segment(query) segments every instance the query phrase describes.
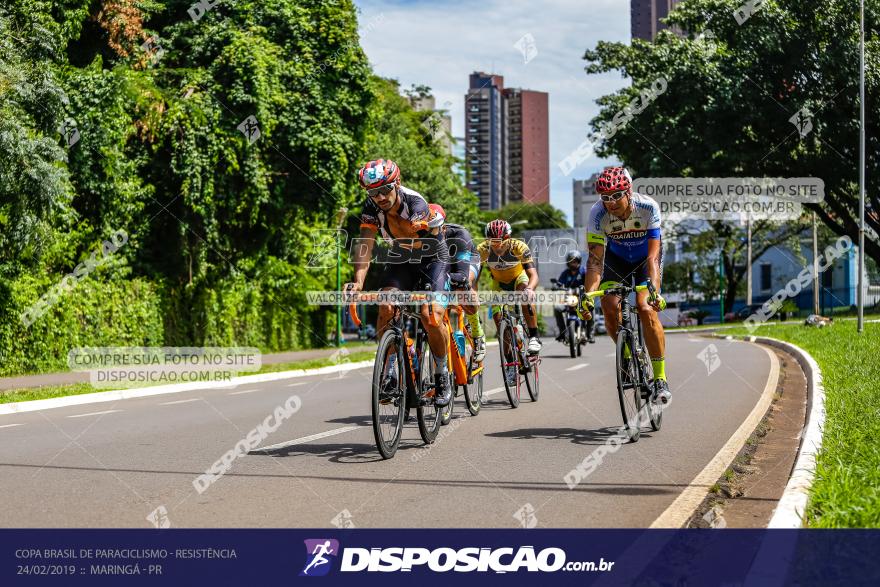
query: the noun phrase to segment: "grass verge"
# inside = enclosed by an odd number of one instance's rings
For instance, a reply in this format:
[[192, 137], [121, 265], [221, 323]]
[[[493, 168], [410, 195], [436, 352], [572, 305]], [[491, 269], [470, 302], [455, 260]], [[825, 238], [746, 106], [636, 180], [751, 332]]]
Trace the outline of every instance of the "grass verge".
[[[799, 346], [812, 355], [822, 371], [826, 398], [826, 416], [822, 450], [818, 456], [816, 476], [811, 492], [805, 524], [812, 527], [835, 528], [880, 527], [880, 403], [877, 398], [880, 382], [880, 323], [869, 323], [862, 334], [857, 334], [855, 321], [836, 321], [834, 325], [824, 329], [805, 327], [801, 323], [758, 328], [753, 334], [784, 340]], [[744, 327], [724, 334], [748, 334]]]
[[[85, 394], [106, 391], [110, 390], [105, 388], [96, 388], [88, 383], [78, 383], [73, 385], [51, 386], [19, 389], [6, 392], [0, 392], [0, 404], [29, 401]], [[277, 372], [290, 370], [311, 369], [340, 364], [338, 359], [328, 357], [295, 362], [273, 364], [263, 366], [256, 374]], [[376, 351], [354, 351], [345, 356], [345, 362], [356, 362], [373, 359]], [[250, 375], [255, 373], [244, 373], [241, 375]], [[132, 388], [136, 386], [128, 386]]]

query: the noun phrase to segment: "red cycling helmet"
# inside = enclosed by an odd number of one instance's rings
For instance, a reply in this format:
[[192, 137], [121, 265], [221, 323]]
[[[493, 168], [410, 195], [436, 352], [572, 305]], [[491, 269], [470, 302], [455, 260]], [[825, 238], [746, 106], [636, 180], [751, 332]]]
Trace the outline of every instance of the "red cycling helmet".
[[438, 228], [444, 225], [446, 217], [446, 214], [444, 210], [440, 205], [434, 204], [430, 204], [429, 208], [432, 213], [427, 225], [431, 228]]
[[360, 185], [365, 189], [373, 189], [394, 183], [400, 179], [400, 171], [398, 166], [390, 159], [378, 159], [369, 162], [359, 170], [358, 175]]
[[511, 237], [512, 231], [510, 224], [504, 220], [500, 219], [496, 219], [487, 224], [485, 230], [485, 237], [488, 239], [507, 239]]
[[625, 167], [608, 167], [603, 170], [596, 182], [595, 187], [596, 191], [600, 194], [609, 194], [629, 190], [632, 186], [632, 177]]

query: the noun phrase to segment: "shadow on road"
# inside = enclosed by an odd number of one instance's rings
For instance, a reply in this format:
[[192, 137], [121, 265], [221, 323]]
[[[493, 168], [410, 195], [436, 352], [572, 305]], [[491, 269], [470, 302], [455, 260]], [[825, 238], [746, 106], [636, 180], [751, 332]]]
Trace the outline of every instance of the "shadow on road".
[[372, 426], [372, 417], [368, 414], [363, 415], [356, 415], [325, 420], [326, 423], [333, 423], [364, 426]]
[[[388, 484], [452, 487], [496, 489], [500, 488], [512, 490], [541, 491], [638, 495], [657, 495], [678, 493], [689, 484], [661, 483], [622, 483], [581, 482], [576, 488], [570, 490], [563, 481], [506, 481], [486, 479], [474, 480], [418, 479], [395, 478], [390, 480], [386, 477], [347, 477], [312, 475], [247, 473], [227, 472], [224, 477], [245, 478], [257, 480], [264, 479], [309, 479], [327, 481], [337, 481], [345, 483], [365, 483], [373, 486]], [[0, 467], [14, 467], [71, 471], [90, 471], [98, 473], [123, 473], [181, 475], [188, 477], [194, 477], [204, 472], [198, 471], [167, 471], [151, 469], [107, 468], [73, 466], [0, 463]], [[405, 447], [402, 442], [401, 449], [413, 449], [423, 445], [419, 442], [414, 442]]]
[[523, 439], [521, 440], [534, 439], [565, 440], [580, 445], [599, 445], [606, 444], [611, 438], [619, 435], [619, 427], [605, 427], [591, 430], [567, 428], [523, 428], [485, 434], [489, 437]]

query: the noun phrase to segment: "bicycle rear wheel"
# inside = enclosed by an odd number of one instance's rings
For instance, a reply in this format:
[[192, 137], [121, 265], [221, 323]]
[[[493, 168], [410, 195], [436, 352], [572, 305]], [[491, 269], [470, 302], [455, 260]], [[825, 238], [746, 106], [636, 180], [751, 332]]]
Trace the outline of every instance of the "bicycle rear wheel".
[[[470, 382], [463, 385], [464, 396], [468, 411], [473, 416], [478, 416], [482, 405], [483, 383], [483, 369], [479, 366], [474, 365], [473, 356], [473, 348], [471, 347], [467, 363], [468, 377]], [[472, 376], [473, 369], [481, 368], [478, 374]]]
[[[640, 382], [640, 371], [637, 365], [637, 359], [633, 351], [635, 347], [632, 333], [625, 330], [620, 330], [617, 337], [616, 356], [617, 384], [620, 407], [626, 433], [631, 442], [637, 442], [640, 436], [641, 411], [643, 403]], [[629, 358], [625, 357], [624, 349], [628, 349]]]
[[[454, 383], [454, 382], [450, 384], [453, 385], [453, 394], [452, 398], [448, 404], [440, 409], [440, 420], [442, 426], [448, 425], [451, 420], [453, 413], [453, 408], [455, 399], [459, 392]], [[452, 377], [452, 374], [449, 375]]]
[[423, 337], [419, 348], [420, 368], [418, 387], [418, 395], [420, 400], [417, 406], [417, 419], [421, 437], [426, 444], [430, 444], [434, 442], [438, 433], [442, 419], [442, 408], [435, 405], [434, 400], [437, 391], [434, 382], [434, 362], [427, 338]]
[[658, 400], [655, 393], [653, 372], [650, 372], [651, 366], [650, 359], [644, 346], [640, 349], [641, 360], [641, 364], [646, 366], [642, 370], [641, 377], [645, 407], [651, 427], [653, 431], [659, 431], [662, 425], [663, 412], [665, 408]]
[[528, 369], [525, 374], [526, 387], [532, 401], [534, 402], [538, 401], [539, 391], [539, 387], [538, 366], [541, 360], [537, 357], [530, 357], [526, 356], [526, 361], [528, 361]]
[[[378, 346], [374, 367], [372, 386], [372, 417], [374, 436], [378, 450], [384, 459], [390, 459], [395, 455], [402, 433], [403, 422], [406, 405], [404, 356], [401, 348], [399, 335], [389, 328], [383, 335]], [[396, 357], [396, 368], [391, 366], [392, 357]], [[396, 376], [397, 385], [392, 383]]]
[[[498, 336], [501, 361], [502, 377], [507, 395], [512, 408], [517, 408], [520, 402], [520, 387], [519, 383], [520, 379], [519, 369], [520, 369], [519, 353], [516, 347], [516, 337], [515, 332], [508, 320], [501, 320], [499, 324], [499, 331]], [[515, 381], [509, 382], [507, 376], [507, 372], [509, 368], [513, 368], [515, 375]]]

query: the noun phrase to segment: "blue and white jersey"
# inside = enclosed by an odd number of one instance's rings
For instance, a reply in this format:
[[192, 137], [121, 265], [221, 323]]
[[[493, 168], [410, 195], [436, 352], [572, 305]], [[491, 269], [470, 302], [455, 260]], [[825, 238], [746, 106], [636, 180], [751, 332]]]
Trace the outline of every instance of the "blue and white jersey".
[[642, 261], [648, 257], [648, 240], [661, 238], [660, 224], [661, 220], [660, 209], [655, 199], [634, 192], [631, 197], [633, 210], [627, 219], [623, 220], [613, 215], [606, 210], [601, 200], [592, 205], [588, 221], [587, 242], [606, 246], [612, 253], [630, 262]]

